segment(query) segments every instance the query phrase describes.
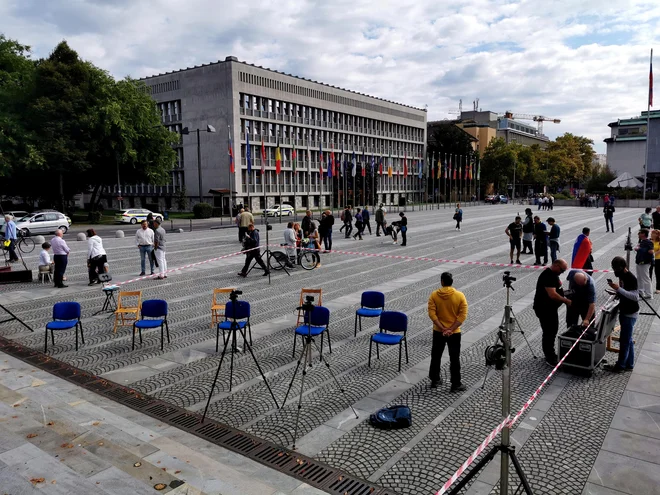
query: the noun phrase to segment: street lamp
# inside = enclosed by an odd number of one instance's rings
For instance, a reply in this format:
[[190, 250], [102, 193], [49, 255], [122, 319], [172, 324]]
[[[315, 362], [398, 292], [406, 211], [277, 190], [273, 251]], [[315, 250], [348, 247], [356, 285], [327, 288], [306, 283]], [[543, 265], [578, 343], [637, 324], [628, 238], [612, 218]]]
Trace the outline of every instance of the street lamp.
[[[200, 204], [203, 200], [202, 178], [201, 163], [201, 156], [200, 135], [200, 131], [215, 133], [216, 132], [215, 128], [211, 125], [207, 125], [205, 130], [199, 129], [193, 131], [197, 133], [197, 146], [198, 168], [198, 175], [199, 197]], [[183, 135], [187, 135], [191, 133], [188, 127], [184, 127], [180, 133]]]

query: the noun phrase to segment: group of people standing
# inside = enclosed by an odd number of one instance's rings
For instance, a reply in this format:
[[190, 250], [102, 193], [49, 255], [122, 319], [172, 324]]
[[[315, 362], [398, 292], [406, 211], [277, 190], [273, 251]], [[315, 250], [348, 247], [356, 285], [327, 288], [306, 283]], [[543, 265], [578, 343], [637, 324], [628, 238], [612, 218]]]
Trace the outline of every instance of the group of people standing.
[[147, 217], [147, 220], [141, 221], [141, 228], [136, 231], [135, 240], [140, 253], [141, 267], [140, 276], [146, 276], [146, 260], [148, 259], [150, 270], [150, 274], [154, 275], [154, 265], [159, 269], [158, 279], [167, 278], [166, 241], [166, 231], [161, 225], [160, 220]]

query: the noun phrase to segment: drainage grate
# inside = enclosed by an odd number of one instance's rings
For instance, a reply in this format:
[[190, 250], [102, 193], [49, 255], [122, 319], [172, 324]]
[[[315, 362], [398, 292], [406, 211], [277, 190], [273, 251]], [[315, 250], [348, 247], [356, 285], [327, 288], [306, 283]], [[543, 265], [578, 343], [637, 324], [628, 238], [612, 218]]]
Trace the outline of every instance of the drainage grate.
[[68, 380], [105, 397], [207, 440], [215, 444], [246, 456], [262, 464], [334, 495], [397, 495], [393, 491], [354, 477], [322, 463], [239, 430], [208, 419], [202, 424], [200, 415], [140, 393], [115, 383], [90, 374], [42, 353], [16, 344], [0, 336], [0, 350], [8, 354], [21, 359], [36, 367], [47, 371], [54, 375]]

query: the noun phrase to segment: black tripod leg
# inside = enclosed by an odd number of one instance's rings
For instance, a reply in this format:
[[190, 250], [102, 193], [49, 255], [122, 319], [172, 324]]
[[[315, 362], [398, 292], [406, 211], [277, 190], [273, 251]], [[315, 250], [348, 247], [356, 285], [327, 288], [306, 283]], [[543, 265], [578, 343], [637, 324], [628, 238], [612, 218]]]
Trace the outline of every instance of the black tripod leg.
[[514, 312], [512, 306], [511, 308], [511, 315], [513, 318], [519, 331], [522, 335], [525, 341], [528, 348], [529, 348], [534, 359], [538, 359], [533, 349], [530, 345], [525, 333], [522, 328]]
[[4, 306], [0, 304], [0, 308], [1, 308], [7, 313], [11, 316], [11, 318], [0, 321], [0, 324], [3, 323], [11, 321], [17, 321], [28, 329], [32, 332], [34, 332], [34, 330], [19, 318], [10, 311]]
[[235, 321], [232, 324], [231, 346], [230, 370], [229, 385], [229, 389], [230, 393], [232, 389], [233, 371], [234, 359], [234, 355], [236, 351], [236, 335], [237, 329]]
[[513, 464], [517, 474], [523, 486], [524, 490], [527, 495], [534, 495], [524, 473], [520, 464], [518, 460], [514, 449], [512, 448], [509, 452], [509, 456]]
[[257, 360], [252, 348], [251, 344], [249, 344], [246, 338], [245, 329], [242, 329], [241, 331], [244, 339], [244, 343], [251, 355], [264, 381], [264, 382], [268, 389], [272, 397], [275, 404], [276, 408], [279, 408], [279, 406], [272, 390], [266, 378], [264, 373]]
[[284, 401], [281, 407], [282, 409], [285, 405], [289, 394], [299, 370], [301, 366], [302, 361], [305, 354], [305, 344], [303, 344], [302, 352], [301, 353], [295, 370], [291, 380], [285, 396]]
[[223, 349], [220, 361], [213, 381], [211, 389], [209, 393], [209, 397], [206, 405], [202, 419], [202, 422], [204, 422], [211, 400], [219, 375], [221, 369], [222, 363], [224, 359], [229, 339], [226, 340]]
[[[345, 396], [345, 390], [340, 386], [339, 382], [326, 359], [321, 354], [320, 361], [324, 363], [327, 369], [335, 382], [337, 387], [344, 396], [348, 405], [355, 415], [356, 419], [360, 418], [352, 405]], [[319, 352], [321, 351], [313, 340], [312, 341]], [[311, 358], [310, 361], [311, 364]]]
[[303, 368], [302, 375], [299, 398], [296, 415], [293, 444], [293, 450], [295, 450], [299, 423], [299, 419], [302, 406], [302, 402], [304, 387], [305, 380], [307, 372], [307, 362], [311, 363], [311, 338], [307, 337], [303, 350], [304, 354], [305, 364]]
[[466, 484], [479, 473], [481, 469], [487, 465], [495, 456], [499, 451], [499, 445], [491, 449], [473, 468], [468, 471], [466, 476], [456, 485], [452, 489], [449, 493], [449, 495], [458, 495], [459, 493]]

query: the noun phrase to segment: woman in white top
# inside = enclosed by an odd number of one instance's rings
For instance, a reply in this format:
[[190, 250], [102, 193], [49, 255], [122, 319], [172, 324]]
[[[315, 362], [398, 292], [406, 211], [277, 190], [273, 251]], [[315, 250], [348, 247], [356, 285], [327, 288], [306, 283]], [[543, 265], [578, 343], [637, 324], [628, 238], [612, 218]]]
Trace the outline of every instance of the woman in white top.
[[51, 247], [50, 243], [46, 241], [42, 245], [42, 250], [40, 254], [39, 263], [39, 267], [47, 267], [51, 276], [54, 271], [54, 264], [51, 259], [49, 251]]
[[90, 286], [100, 282], [98, 279], [98, 274], [104, 273], [107, 260], [106, 252], [103, 247], [102, 239], [95, 233], [94, 229], [88, 229], [87, 231], [88, 241], [88, 264], [89, 284]]

